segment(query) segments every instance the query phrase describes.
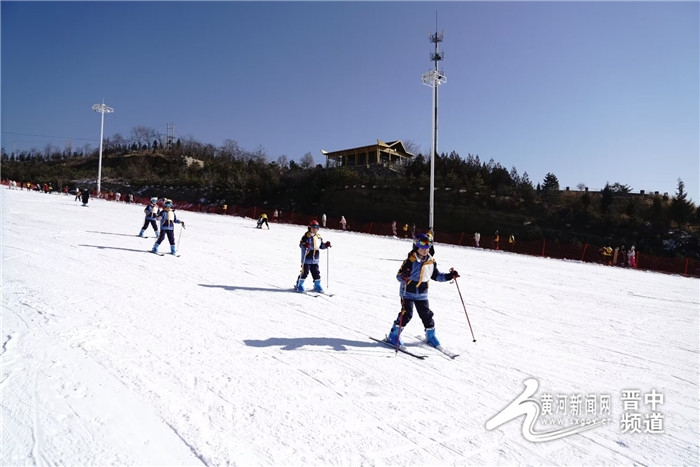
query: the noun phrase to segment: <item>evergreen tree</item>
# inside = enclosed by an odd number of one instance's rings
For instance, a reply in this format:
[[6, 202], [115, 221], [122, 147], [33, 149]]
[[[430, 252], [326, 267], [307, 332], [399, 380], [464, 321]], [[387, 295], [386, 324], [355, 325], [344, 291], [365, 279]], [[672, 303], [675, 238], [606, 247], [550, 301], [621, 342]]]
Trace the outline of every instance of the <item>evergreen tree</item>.
[[687, 194], [685, 191], [685, 184], [679, 177], [678, 182], [678, 187], [676, 195], [671, 201], [670, 212], [671, 218], [681, 227], [690, 221], [693, 213], [693, 206], [687, 199]]
[[554, 200], [558, 198], [560, 188], [558, 178], [552, 173], [547, 173], [544, 179], [541, 188], [542, 194], [545, 198], [549, 200]]
[[547, 173], [544, 179], [542, 186], [542, 190], [546, 192], [551, 191], [558, 191], [560, 188], [558, 178], [552, 173]]
[[601, 193], [601, 197], [600, 206], [602, 214], [607, 214], [613, 202], [614, 198], [613, 190], [607, 182], [604, 188]]

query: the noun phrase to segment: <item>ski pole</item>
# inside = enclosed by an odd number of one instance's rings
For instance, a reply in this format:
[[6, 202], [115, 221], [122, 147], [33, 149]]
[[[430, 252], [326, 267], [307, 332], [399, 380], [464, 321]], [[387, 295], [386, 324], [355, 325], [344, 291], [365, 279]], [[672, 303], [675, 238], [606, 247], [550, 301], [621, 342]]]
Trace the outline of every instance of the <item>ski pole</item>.
[[329, 253], [330, 249], [328, 248], [326, 248], [327, 267], [327, 271], [326, 275], [327, 279], [327, 290], [329, 287]]
[[457, 287], [458, 291], [461, 301], [462, 302], [466, 317], [467, 318], [471, 333], [473, 338], [473, 342], [476, 342], [471, 324], [468, 316], [466, 307], [464, 303], [460, 289], [458, 283], [457, 278], [454, 278], [455, 283]]
[[307, 251], [307, 248], [304, 248], [302, 251], [300, 271], [299, 275], [297, 279], [297, 283], [295, 284], [295, 288], [297, 284], [298, 284], [304, 271], [304, 263]]
[[398, 351], [400, 346], [400, 337], [402, 329], [402, 324], [403, 318], [405, 311], [404, 297], [402, 295], [401, 301], [401, 305], [402, 305], [400, 314], [399, 319], [399, 329], [397, 335], [397, 339], [395, 352], [396, 356], [398, 355]]
[[182, 234], [183, 229], [184, 231], [184, 227], [181, 226], [180, 235], [179, 233], [177, 245], [176, 249], [178, 253], [180, 251], [179, 247], [180, 241]]

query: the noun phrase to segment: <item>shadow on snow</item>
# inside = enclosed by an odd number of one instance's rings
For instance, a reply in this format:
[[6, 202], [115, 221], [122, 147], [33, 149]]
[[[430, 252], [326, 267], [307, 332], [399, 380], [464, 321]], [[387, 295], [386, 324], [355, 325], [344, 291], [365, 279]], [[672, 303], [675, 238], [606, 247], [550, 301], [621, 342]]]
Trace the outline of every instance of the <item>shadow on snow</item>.
[[283, 350], [296, 350], [306, 346], [329, 347], [336, 351], [347, 351], [348, 347], [361, 348], [369, 348], [384, 347], [383, 345], [375, 342], [356, 341], [336, 338], [314, 337], [307, 337], [305, 338], [269, 338], [265, 340], [244, 340], [245, 344], [252, 347], [274, 347], [279, 346]]
[[86, 247], [90, 247], [100, 249], [119, 250], [124, 251], [128, 251], [141, 253], [146, 252], [150, 252], [150, 250], [148, 249], [135, 249], [116, 247], [105, 246], [101, 245], [96, 245], [80, 244], [77, 246]]
[[222, 288], [226, 290], [232, 291], [239, 290], [254, 291], [271, 292], [286, 292], [299, 293], [294, 291], [292, 287], [287, 288], [271, 287], [266, 288], [262, 287], [252, 287], [234, 286], [224, 285], [202, 284], [198, 284], [203, 287], [214, 288]]
[[[93, 231], [85, 231], [88, 233], [93, 233], [106, 235], [123, 236], [132, 237], [145, 238], [149, 238], [147, 237], [139, 237], [139, 235], [135, 234], [127, 234], [111, 232]], [[150, 237], [155, 239], [155, 236]], [[154, 235], [152, 232], [151, 233]]]

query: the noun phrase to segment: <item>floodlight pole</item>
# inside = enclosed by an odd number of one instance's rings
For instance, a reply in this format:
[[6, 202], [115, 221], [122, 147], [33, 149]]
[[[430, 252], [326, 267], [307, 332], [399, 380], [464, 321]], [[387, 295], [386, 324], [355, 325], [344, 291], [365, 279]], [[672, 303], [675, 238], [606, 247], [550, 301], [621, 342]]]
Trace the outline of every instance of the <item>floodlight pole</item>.
[[435, 160], [437, 153], [438, 121], [438, 87], [446, 82], [446, 77], [443, 72], [438, 70], [438, 62], [444, 58], [444, 52], [438, 51], [438, 44], [443, 41], [444, 33], [437, 33], [437, 14], [436, 16], [436, 32], [432, 35], [429, 31], [429, 40], [435, 44], [435, 50], [431, 55], [431, 59], [434, 63], [434, 69], [422, 75], [422, 83], [433, 88], [432, 139], [431, 154], [430, 177], [429, 219], [429, 228], [435, 228], [434, 223], [434, 182]]
[[104, 113], [113, 113], [114, 109], [109, 107], [105, 105], [103, 100], [102, 104], [96, 104], [92, 106], [92, 110], [101, 113], [101, 131], [100, 135], [99, 158], [98, 168], [97, 187], [97, 195], [99, 198], [101, 191], [101, 170], [102, 160], [103, 140], [104, 118]]

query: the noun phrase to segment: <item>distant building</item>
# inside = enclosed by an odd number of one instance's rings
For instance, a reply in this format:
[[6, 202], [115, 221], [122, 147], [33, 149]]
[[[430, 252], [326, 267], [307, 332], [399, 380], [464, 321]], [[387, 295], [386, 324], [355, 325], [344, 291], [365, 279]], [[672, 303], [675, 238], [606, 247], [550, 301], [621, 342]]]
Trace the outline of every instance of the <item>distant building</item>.
[[377, 144], [331, 152], [320, 150], [326, 157], [326, 167], [366, 167], [377, 166], [393, 168], [406, 166], [415, 155], [408, 152], [400, 140], [387, 143], [377, 140]]

